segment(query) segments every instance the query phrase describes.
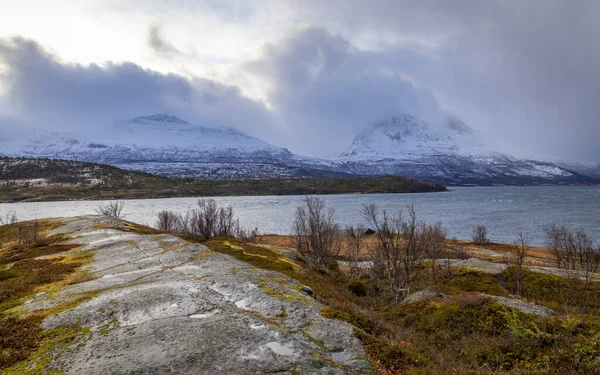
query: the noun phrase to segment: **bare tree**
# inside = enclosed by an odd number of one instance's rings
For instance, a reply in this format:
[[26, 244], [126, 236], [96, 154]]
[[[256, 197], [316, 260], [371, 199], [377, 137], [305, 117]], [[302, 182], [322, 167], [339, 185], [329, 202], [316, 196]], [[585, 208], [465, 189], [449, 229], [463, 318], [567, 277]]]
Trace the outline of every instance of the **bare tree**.
[[600, 246], [595, 248], [592, 240], [585, 231], [581, 230], [573, 232], [564, 226], [559, 226], [555, 225], [545, 229], [546, 233], [546, 245], [550, 250], [554, 256], [557, 268], [572, 270], [570, 277], [574, 279], [584, 279], [584, 284], [581, 293], [581, 307], [584, 312], [588, 309], [589, 295], [591, 292], [592, 273], [600, 272]]
[[362, 215], [376, 231], [377, 242], [373, 252], [373, 275], [380, 275], [387, 279], [387, 283], [397, 301], [404, 299], [410, 292], [411, 285], [418, 274], [418, 264], [427, 250], [425, 225], [418, 223], [416, 219], [416, 214], [413, 206], [409, 206], [409, 217], [406, 221], [401, 210], [390, 216], [385, 209], [380, 211], [376, 204], [369, 204], [362, 207]]
[[423, 236], [423, 242], [427, 258], [431, 260], [431, 273], [433, 281], [437, 284], [437, 276], [438, 260], [442, 258], [445, 250], [445, 243], [447, 234], [447, 230], [443, 228], [440, 222], [431, 225], [427, 224], [421, 224], [421, 236]]
[[521, 298], [526, 296], [526, 270], [525, 261], [529, 251], [530, 245], [529, 235], [523, 231], [520, 231], [517, 235], [514, 245], [506, 256], [505, 261], [507, 265], [507, 269], [514, 283], [515, 292], [516, 296]]
[[183, 233], [184, 231], [182, 227], [183, 221], [182, 216], [172, 211], [163, 210], [159, 212], [157, 217], [156, 228], [160, 230], [172, 233]]
[[190, 211], [187, 227], [190, 234], [203, 236], [206, 240], [216, 236], [231, 237], [235, 236], [236, 224], [234, 217], [233, 208], [230, 206], [219, 208], [215, 199], [200, 199], [197, 204], [198, 207]]
[[473, 231], [473, 235], [472, 239], [475, 244], [481, 245], [485, 245], [490, 243], [490, 242], [487, 236], [487, 229], [484, 225], [479, 225], [475, 227]]
[[234, 220], [234, 215], [232, 206], [228, 206], [225, 208], [218, 208], [218, 217], [214, 231], [214, 235], [220, 237], [230, 237], [235, 236], [236, 228], [239, 227], [239, 221]]
[[365, 247], [364, 241], [366, 230], [363, 226], [348, 226], [346, 229], [346, 234], [348, 240], [346, 250], [347, 248], [347, 255], [349, 262], [349, 269], [351, 278], [360, 278], [361, 268], [360, 264], [361, 258], [361, 251]]
[[338, 255], [340, 248], [340, 242], [339, 227], [334, 221], [335, 210], [332, 208], [326, 209], [325, 203], [321, 198], [315, 197], [306, 197], [304, 206], [297, 207], [293, 226], [294, 230], [296, 246], [299, 251], [312, 255], [318, 264], [324, 265], [326, 260]]
[[595, 248], [592, 240], [587, 233], [582, 230], [573, 232], [564, 226], [559, 226], [555, 225], [545, 229], [546, 235], [546, 245], [553, 254], [557, 268], [582, 271], [586, 273], [596, 272], [600, 267], [600, 255], [597, 248]]
[[121, 219], [124, 217], [123, 210], [124, 206], [124, 202], [119, 200], [113, 201], [108, 203], [104, 205], [99, 205], [95, 211], [100, 215], [108, 216], [117, 219]]

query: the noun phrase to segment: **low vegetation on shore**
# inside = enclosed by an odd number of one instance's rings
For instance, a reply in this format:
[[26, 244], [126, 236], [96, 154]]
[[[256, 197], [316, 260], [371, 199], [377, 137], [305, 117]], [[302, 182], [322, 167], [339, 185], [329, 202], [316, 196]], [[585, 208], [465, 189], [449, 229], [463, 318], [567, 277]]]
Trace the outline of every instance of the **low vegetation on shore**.
[[[473, 241], [449, 240], [442, 225], [421, 222], [412, 206], [404, 212], [390, 212], [374, 205], [364, 205], [363, 220], [371, 229], [357, 225], [342, 229], [335, 221], [335, 212], [317, 198], [309, 197], [295, 214], [294, 236], [266, 236], [241, 228], [230, 207], [218, 207], [214, 200], [202, 200], [184, 216], [165, 210], [157, 216], [156, 229], [130, 224], [131, 230], [140, 233], [171, 233], [190, 241], [202, 243], [213, 251], [228, 254], [254, 266], [280, 272], [309, 286], [324, 305], [322, 316], [348, 322], [356, 327], [354, 333], [364, 343], [369, 359], [382, 374], [600, 374], [600, 249], [586, 233], [561, 226], [546, 228], [547, 249], [531, 248], [526, 233], [515, 233], [515, 244], [491, 244], [487, 238], [485, 227], [474, 228]], [[0, 252], [0, 294], [21, 284], [18, 294], [0, 301], [1, 329], [0, 352], [5, 354], [0, 369], [34, 350], [40, 338], [36, 327], [42, 317], [16, 318], [4, 313], [14, 299], [24, 298], [55, 283], [68, 283], [70, 274], [84, 263], [85, 259], [46, 260], [52, 264], [31, 266], [47, 267], [52, 277], [40, 280], [17, 270], [39, 261], [38, 256], [52, 254], [63, 245], [58, 238], [32, 238], [31, 233], [43, 233], [37, 223], [14, 223], [0, 227], [1, 238], [9, 238]], [[103, 214], [119, 218], [123, 203], [115, 202], [98, 209]]]
[[[374, 205], [363, 206], [363, 216], [372, 229], [356, 226], [341, 229], [335, 222], [335, 212], [317, 198], [308, 197], [296, 213], [293, 236], [260, 236], [256, 232], [239, 231], [239, 224], [227, 226], [231, 212], [204, 200], [186, 216], [162, 211], [157, 224], [159, 228], [203, 243], [215, 251], [225, 253], [256, 266], [281, 272], [310, 286], [327, 307], [321, 312], [324, 316], [346, 321], [356, 326], [355, 333], [365, 345], [370, 359], [382, 373], [438, 374], [523, 373], [548, 374], [599, 374], [600, 366], [600, 250], [585, 233], [558, 226], [546, 229], [548, 249], [535, 249], [530, 246], [526, 233], [516, 233], [514, 244], [491, 244], [487, 238], [487, 228], [475, 227], [472, 242], [449, 240], [442, 225], [420, 222], [414, 209], [410, 206], [406, 212], [389, 212]], [[486, 246], [495, 249], [487, 251], [494, 260], [492, 270], [460, 265], [460, 261], [473, 257], [485, 258]], [[298, 266], [282, 260], [278, 252], [299, 249]], [[230, 232], [221, 232], [216, 228], [232, 228]], [[237, 236], [237, 241], [220, 235]], [[547, 266], [535, 268], [535, 263]]]
[[404, 177], [391, 176], [362, 178], [323, 178], [256, 180], [232, 180], [222, 181], [163, 177], [142, 172], [125, 170], [106, 165], [82, 162], [41, 159], [0, 158], [0, 202], [74, 200], [158, 198], [198, 196], [283, 195], [330, 194], [379, 193], [413, 193], [446, 191], [445, 186]]

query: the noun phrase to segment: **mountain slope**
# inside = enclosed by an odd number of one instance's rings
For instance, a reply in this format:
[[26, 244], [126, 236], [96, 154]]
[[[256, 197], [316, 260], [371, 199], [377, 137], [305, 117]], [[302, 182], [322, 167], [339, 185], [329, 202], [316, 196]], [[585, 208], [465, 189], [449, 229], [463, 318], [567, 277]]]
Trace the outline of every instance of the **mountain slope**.
[[196, 126], [174, 116], [161, 114], [141, 117], [119, 122], [104, 135], [97, 137], [85, 135], [61, 133], [44, 134], [34, 138], [5, 142], [2, 146], [3, 153], [8, 156], [16, 156], [40, 158], [56, 158], [110, 164], [126, 169], [139, 170], [171, 176], [212, 178], [217, 179], [302, 177], [337, 177], [345, 175], [339, 166], [332, 162], [295, 155], [283, 148], [271, 145], [261, 140], [230, 129], [202, 127]]
[[458, 119], [449, 119], [447, 123], [440, 127], [435, 127], [411, 116], [405, 114], [374, 125], [356, 136], [351, 146], [339, 156], [339, 160], [347, 166], [352, 173], [367, 175], [399, 174], [446, 184], [509, 184], [513, 185], [548, 184], [599, 183], [598, 179], [593, 176], [589, 176], [565, 165], [557, 165], [552, 163], [516, 158], [494, 151], [487, 147], [476, 132]]
[[441, 127], [432, 125], [406, 114], [375, 124], [355, 137], [351, 146], [334, 160], [329, 160], [302, 156], [231, 129], [196, 126], [171, 115], [160, 114], [131, 119], [119, 122], [99, 136], [71, 133], [50, 133], [27, 138], [8, 139], [7, 135], [0, 135], [0, 154], [17, 157], [64, 159], [108, 164], [130, 170], [138, 170], [166, 176], [200, 178], [219, 180], [264, 179], [307, 177], [337, 177], [393, 175], [411, 177], [447, 185], [480, 185], [591, 184], [600, 183], [600, 168], [594, 167], [560, 164], [517, 158], [490, 150], [478, 133], [457, 118], [450, 118]]

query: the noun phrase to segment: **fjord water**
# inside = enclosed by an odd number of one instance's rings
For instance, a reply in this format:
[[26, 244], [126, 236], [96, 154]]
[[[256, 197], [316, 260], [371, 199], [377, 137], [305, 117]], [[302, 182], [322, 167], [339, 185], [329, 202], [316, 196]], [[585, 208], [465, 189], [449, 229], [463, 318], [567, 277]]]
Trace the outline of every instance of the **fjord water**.
[[[596, 242], [600, 243], [600, 187], [543, 186], [539, 187], [458, 187], [444, 193], [349, 195], [328, 195], [322, 196], [330, 207], [336, 208], [336, 221], [343, 225], [363, 223], [360, 213], [361, 204], [372, 202], [390, 211], [404, 209], [412, 203], [415, 207], [418, 219], [429, 222], [441, 222], [448, 230], [449, 236], [461, 239], [470, 239], [473, 227], [480, 224], [485, 225], [492, 241], [512, 243], [516, 234], [521, 229], [529, 233], [533, 244], [542, 245], [544, 241], [543, 227], [553, 224], [564, 224], [573, 229], [582, 229], [588, 232]], [[219, 197], [215, 198], [220, 205], [232, 205], [243, 227], [250, 228], [258, 227], [261, 233], [291, 234], [295, 208], [302, 203], [303, 196], [246, 196], [242, 197]], [[94, 214], [96, 207], [104, 201], [69, 201], [63, 202], [20, 203], [0, 204], [0, 215], [8, 211], [15, 211], [21, 220]], [[167, 199], [145, 199], [125, 201], [125, 219], [141, 224], [154, 225], [157, 213], [162, 210], [171, 210], [183, 213], [194, 206], [198, 198], [171, 198]]]

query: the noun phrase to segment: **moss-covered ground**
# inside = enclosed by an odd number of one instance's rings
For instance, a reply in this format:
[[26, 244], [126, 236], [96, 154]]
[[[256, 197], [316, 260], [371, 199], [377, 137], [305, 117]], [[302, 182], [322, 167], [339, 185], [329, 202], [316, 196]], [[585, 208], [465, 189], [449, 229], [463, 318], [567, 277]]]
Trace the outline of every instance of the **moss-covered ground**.
[[351, 280], [333, 265], [328, 268], [313, 267], [309, 262], [299, 260], [293, 261], [263, 246], [245, 243], [231, 239], [213, 239], [203, 243], [214, 251], [228, 254], [257, 267], [281, 272], [311, 287], [325, 307], [322, 311], [323, 316], [348, 322], [356, 326], [355, 333], [365, 345], [368, 356], [381, 374], [600, 374], [600, 284], [593, 283], [587, 297], [587, 310], [585, 315], [577, 305], [582, 297], [565, 300], [565, 293], [577, 294], [577, 290], [585, 291], [585, 283], [557, 276], [527, 273], [526, 284], [528, 299], [556, 310], [558, 314], [554, 317], [538, 317], [515, 310], [490, 299], [488, 295], [510, 297], [513, 292], [509, 272], [494, 275], [467, 269], [453, 269], [449, 274], [441, 267], [434, 281], [430, 269], [424, 267], [415, 285], [415, 289], [433, 289], [450, 295], [445, 298], [430, 299], [413, 304], [398, 304], [367, 278]]
[[35, 353], [59, 342], [66, 342], [73, 338], [73, 330], [77, 331], [76, 327], [72, 327], [44, 332], [40, 327], [40, 322], [47, 316], [72, 307], [89, 296], [64, 304], [60, 304], [51, 310], [30, 312], [15, 312], [13, 308], [40, 293], [51, 293], [66, 285], [76, 283], [86, 279], [87, 275], [80, 268], [89, 261], [89, 254], [84, 253], [65, 255], [56, 255], [72, 249], [77, 245], [66, 244], [63, 235], [48, 236], [48, 232], [59, 224], [51, 221], [40, 221], [38, 222], [25, 222], [0, 226], [0, 240], [2, 244], [0, 251], [0, 369], [9, 374], [36, 374], [41, 368], [25, 360]]

